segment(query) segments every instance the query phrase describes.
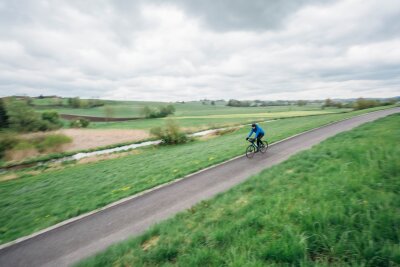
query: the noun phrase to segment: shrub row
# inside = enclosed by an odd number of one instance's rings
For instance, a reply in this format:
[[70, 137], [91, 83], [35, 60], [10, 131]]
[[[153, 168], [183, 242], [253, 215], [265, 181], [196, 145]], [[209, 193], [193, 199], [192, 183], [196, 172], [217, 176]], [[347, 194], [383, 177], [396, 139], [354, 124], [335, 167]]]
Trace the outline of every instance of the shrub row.
[[165, 106], [160, 106], [159, 108], [155, 109], [151, 108], [147, 106], [143, 107], [142, 111], [141, 109], [141, 114], [146, 118], [158, 118], [167, 117], [168, 115], [172, 115], [175, 111], [175, 109], [173, 105], [169, 105]]

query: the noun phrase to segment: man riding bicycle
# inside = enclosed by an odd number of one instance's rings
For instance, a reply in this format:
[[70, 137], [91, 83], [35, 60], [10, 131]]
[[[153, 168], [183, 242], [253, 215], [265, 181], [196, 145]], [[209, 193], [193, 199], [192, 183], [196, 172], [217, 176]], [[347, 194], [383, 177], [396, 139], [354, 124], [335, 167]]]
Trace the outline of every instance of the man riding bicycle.
[[246, 139], [247, 141], [251, 137], [253, 133], [255, 133], [255, 137], [257, 141], [257, 149], [258, 151], [261, 144], [261, 139], [264, 135], [265, 134], [263, 129], [258, 125], [254, 123], [251, 126], [252, 128], [247, 138]]

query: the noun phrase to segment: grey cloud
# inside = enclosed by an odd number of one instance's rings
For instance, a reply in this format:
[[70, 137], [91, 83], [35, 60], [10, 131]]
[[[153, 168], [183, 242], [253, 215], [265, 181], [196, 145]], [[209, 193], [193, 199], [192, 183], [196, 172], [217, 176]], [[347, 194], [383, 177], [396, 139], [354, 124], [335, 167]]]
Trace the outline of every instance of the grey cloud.
[[0, 0], [0, 95], [17, 94], [54, 94], [86, 97], [99, 96], [104, 98], [154, 100], [186, 100], [202, 98], [313, 98], [358, 96], [362, 94], [376, 94], [377, 88], [386, 88], [388, 94], [396, 94], [400, 65], [399, 17], [400, 7], [397, 0], [373, 1], [327, 1], [321, 0], [285, 1], [209, 1], [158, 0], [146, 1], [77, 1], [10, 1]]
[[244, 0], [207, 0], [199, 1], [171, 0], [170, 2], [178, 4], [191, 14], [199, 17], [210, 27], [219, 31], [232, 30], [270, 30], [280, 27], [285, 18], [302, 7], [309, 4], [319, 4], [333, 2], [330, 0], [300, 0], [296, 1], [290, 0], [254, 0], [250, 1]]

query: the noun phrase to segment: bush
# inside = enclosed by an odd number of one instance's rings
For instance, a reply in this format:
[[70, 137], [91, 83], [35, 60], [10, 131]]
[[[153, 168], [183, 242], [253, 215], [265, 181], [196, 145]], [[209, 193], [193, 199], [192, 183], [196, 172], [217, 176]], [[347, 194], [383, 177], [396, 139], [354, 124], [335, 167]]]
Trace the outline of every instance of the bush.
[[159, 118], [166, 117], [169, 115], [173, 114], [175, 111], [175, 109], [173, 105], [169, 105], [165, 106], [161, 106], [157, 109], [153, 109], [147, 106], [143, 107], [141, 111], [141, 114], [146, 118]]
[[151, 133], [163, 141], [164, 144], [179, 144], [188, 142], [189, 140], [188, 136], [184, 133], [181, 130], [179, 126], [176, 122], [172, 120], [168, 120], [165, 126], [163, 127], [158, 127], [151, 129]]
[[52, 127], [56, 128], [58, 128], [62, 127], [63, 124], [58, 113], [55, 111], [47, 111], [42, 113], [42, 118], [44, 121], [48, 121], [49, 123], [55, 125]]
[[359, 110], [363, 109], [372, 108], [380, 105], [380, 103], [378, 101], [374, 100], [369, 100], [362, 98], [360, 98], [356, 100], [354, 104], [354, 108], [355, 110]]
[[8, 119], [9, 128], [18, 132], [22, 132], [43, 131], [56, 129], [61, 127], [61, 120], [56, 124], [50, 121], [51, 119], [56, 120], [53, 116], [59, 116], [47, 111], [43, 118], [43, 116], [33, 110], [25, 101], [10, 99], [5, 102], [6, 112]]
[[14, 135], [8, 134], [1, 134], [0, 137], [0, 158], [3, 158], [5, 154], [6, 151], [11, 149], [15, 146], [16, 146], [19, 141]]
[[80, 108], [81, 106], [81, 101], [79, 97], [74, 97], [76, 98], [68, 98], [68, 102], [67, 100], [68, 106], [69, 106], [73, 108]]
[[106, 103], [105, 102], [98, 99], [87, 99], [89, 100], [80, 99], [79, 97], [75, 97], [73, 98], [68, 98], [67, 102], [68, 106], [69, 106], [73, 108], [90, 108], [102, 106]]
[[159, 117], [167, 117], [169, 115], [174, 113], [175, 111], [175, 109], [173, 105], [169, 105], [165, 106], [159, 107]]
[[72, 142], [71, 138], [65, 135], [61, 134], [51, 134], [53, 135], [48, 135], [44, 137], [45, 138], [36, 143], [36, 147], [40, 152], [49, 151], [58, 151], [61, 149], [62, 145]]
[[248, 101], [241, 101], [233, 99], [230, 99], [227, 104], [227, 106], [238, 107], [250, 107], [251, 105], [252, 104]]
[[18, 138], [10, 134], [2, 134], [0, 137], [0, 159], [5, 157], [9, 160], [21, 160], [29, 156], [34, 156], [44, 152], [56, 152], [60, 151], [63, 145], [71, 142], [73, 140], [71, 138], [65, 135], [61, 134], [55, 134], [38, 136], [28, 139]]
[[31, 108], [23, 101], [10, 100], [6, 102], [6, 107], [9, 124], [11, 129], [18, 131], [37, 131], [43, 128], [42, 122], [40, 116]]
[[296, 103], [297, 106], [303, 106], [307, 105], [308, 101], [306, 100], [298, 100]]
[[77, 128], [84, 128], [88, 127], [88, 126], [90, 123], [90, 121], [84, 118], [79, 118], [70, 122], [70, 127]]
[[328, 99], [325, 100], [323, 106], [322, 104], [322, 109], [324, 109], [326, 107], [331, 107], [342, 108], [346, 106], [344, 105], [340, 102], [335, 102], [328, 98]]
[[97, 107], [104, 106], [105, 104], [105, 102], [98, 99], [89, 99], [88, 102], [88, 106], [91, 107]]

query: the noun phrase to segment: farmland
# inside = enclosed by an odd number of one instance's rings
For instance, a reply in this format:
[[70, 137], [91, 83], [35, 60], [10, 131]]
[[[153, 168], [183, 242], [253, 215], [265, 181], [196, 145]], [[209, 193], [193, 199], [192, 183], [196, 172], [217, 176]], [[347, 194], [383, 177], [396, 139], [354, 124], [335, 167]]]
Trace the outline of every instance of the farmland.
[[[292, 105], [282, 106], [230, 107], [223, 101], [205, 102], [196, 101], [181, 103], [126, 101], [118, 101], [75, 98], [75, 103], [70, 99], [54, 97], [56, 98], [28, 98], [25, 114], [31, 114], [35, 117], [52, 116], [54, 121], [46, 122], [22, 123], [16, 133], [20, 141], [35, 136], [43, 138], [53, 135], [63, 135], [72, 140], [69, 144], [61, 144], [45, 150], [38, 151], [26, 145], [10, 145], [2, 152], [4, 156], [0, 160], [1, 165], [17, 164], [21, 162], [29, 162], [38, 157], [43, 158], [59, 157], [63, 154], [74, 151], [91, 150], [103, 147], [142, 141], [154, 137], [150, 133], [151, 129], [164, 125], [168, 119], [176, 120], [184, 132], [189, 133], [214, 128], [218, 128], [268, 120], [272, 119], [347, 112], [349, 109], [331, 107], [322, 109], [320, 104], [312, 103], [302, 106]], [[145, 106], [156, 112], [161, 106], [174, 105], [171, 109], [175, 109], [175, 113], [163, 118], [143, 118], [141, 111]], [[70, 121], [60, 118], [58, 113], [70, 116], [80, 116], [89, 115], [89, 120], [99, 120], [100, 122], [91, 121], [90, 125], [86, 119], [85, 125], [75, 117], [67, 117]], [[43, 133], [25, 134], [28, 128], [35, 129], [29, 131], [36, 131], [40, 128], [48, 130]], [[112, 118], [123, 121], [108, 121]], [[132, 116], [137, 119], [131, 120], [126, 119]], [[7, 139], [2, 137], [0, 132], [0, 140]], [[9, 108], [16, 104], [9, 104]], [[74, 104], [78, 106], [73, 108]]]
[[[46, 170], [46, 166], [26, 171], [19, 171], [6, 175], [15, 175], [14, 179], [0, 183], [0, 211], [3, 215], [0, 219], [0, 242], [3, 243], [39, 230], [64, 220], [92, 210], [112, 202], [175, 179], [212, 165], [226, 160], [243, 153], [246, 145], [244, 138], [249, 129], [240, 129], [232, 133], [210, 139], [194, 141], [183, 145], [173, 146], [150, 147], [138, 150], [133, 154], [120, 158], [85, 164], [73, 164], [62, 166], [54, 170]], [[269, 142], [275, 142], [297, 133], [323, 125], [327, 123], [361, 114], [370, 110], [363, 111], [279, 120], [262, 124], [267, 130], [267, 137]], [[22, 193], [25, 198], [20, 198]]]
[[[178, 121], [180, 125], [190, 131], [200, 130], [249, 123], [255, 121], [261, 121], [278, 118], [284, 118], [301, 116], [305, 116], [325, 114], [344, 112], [343, 110], [323, 110], [312, 110], [272, 112], [266, 113], [267, 112], [253, 113], [221, 114], [194, 116], [175, 116], [167, 117]], [[99, 122], [93, 123], [88, 127], [95, 129], [149, 129], [153, 127], [159, 126], [165, 123], [166, 118], [159, 118], [157, 119], [143, 119], [131, 121], [117, 122]]]
[[[101, 100], [105, 103], [103, 106], [88, 108], [74, 108], [63, 106], [54, 105], [51, 99], [35, 99], [33, 103], [38, 111], [51, 110], [55, 110], [63, 114], [81, 115], [90, 116], [98, 116], [102, 117], [106, 115], [105, 107], [108, 107], [112, 109], [111, 117], [142, 117], [141, 110], [143, 107], [148, 106], [154, 108], [165, 105], [172, 104], [176, 110], [174, 116], [201, 116], [229, 114], [242, 114], [253, 113], [276, 112], [290, 111], [309, 110], [321, 110], [321, 104], [310, 104], [303, 106], [279, 106], [257, 107], [234, 107], [226, 106], [226, 102], [222, 101], [217, 101], [213, 106], [210, 103], [204, 104], [200, 101], [196, 101], [181, 103], [130, 101], [121, 101]], [[66, 99], [62, 99], [61, 103], [66, 104]]]
[[362, 126], [349, 132], [343, 133], [327, 140], [312, 149], [301, 153], [280, 164], [252, 177], [246, 182], [215, 198], [201, 203], [167, 221], [155, 226], [141, 236], [113, 246], [103, 253], [83, 262], [78, 266], [155, 266], [166, 265], [189, 266], [347, 266], [396, 266], [400, 264], [399, 252], [400, 232], [399, 192], [400, 152], [398, 144], [400, 137], [400, 115], [394, 115]]
[[40, 112], [54, 110], [61, 114], [67, 114], [81, 116], [109, 117], [116, 118], [140, 118], [136, 120], [113, 122], [92, 122], [89, 127], [93, 129], [141, 129], [148, 130], [151, 128], [159, 126], [164, 123], [165, 118], [151, 119], [144, 119], [141, 113], [142, 109], [146, 106], [154, 108], [171, 104], [176, 110], [173, 115], [167, 117], [178, 120], [181, 126], [186, 128], [186, 131], [191, 131], [247, 123], [253, 121], [260, 121], [268, 119], [333, 113], [350, 111], [350, 109], [329, 108], [322, 110], [320, 104], [310, 104], [303, 106], [290, 105], [286, 106], [248, 107], [236, 107], [226, 106], [226, 102], [217, 100], [213, 106], [210, 103], [204, 104], [200, 101], [196, 101], [181, 103], [153, 102], [129, 101], [104, 101], [104, 106], [88, 108], [75, 108], [62, 106], [52, 105], [51, 99], [35, 99], [35, 109]]

